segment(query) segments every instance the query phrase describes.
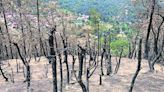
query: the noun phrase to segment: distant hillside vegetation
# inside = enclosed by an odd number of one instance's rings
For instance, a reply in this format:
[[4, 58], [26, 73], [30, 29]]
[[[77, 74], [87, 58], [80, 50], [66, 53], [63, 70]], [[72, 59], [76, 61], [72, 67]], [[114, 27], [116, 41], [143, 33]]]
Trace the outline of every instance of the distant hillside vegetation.
[[[135, 21], [135, 12], [133, 10], [134, 8], [131, 2], [131, 0], [58, 0], [60, 5], [62, 6], [60, 7], [62, 7], [78, 14], [79, 13], [85, 14], [89, 14], [89, 10], [93, 8], [94, 8], [99, 12], [100, 12], [102, 16], [101, 19], [105, 21], [109, 21], [110, 18], [116, 16], [118, 16], [120, 21]], [[127, 14], [125, 13], [128, 12]]]

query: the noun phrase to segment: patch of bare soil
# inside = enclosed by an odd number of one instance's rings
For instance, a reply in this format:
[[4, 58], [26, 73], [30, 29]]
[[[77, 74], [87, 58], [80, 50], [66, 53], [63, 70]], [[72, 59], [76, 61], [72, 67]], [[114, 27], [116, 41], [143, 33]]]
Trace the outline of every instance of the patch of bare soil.
[[[137, 64], [137, 60], [131, 59], [123, 58], [121, 62], [120, 68], [117, 74], [112, 74], [114, 75], [108, 76], [104, 75], [102, 78], [102, 84], [100, 87], [99, 82], [100, 67], [98, 67], [93, 75], [90, 79], [90, 92], [128, 92], [131, 81], [134, 74], [136, 70]], [[148, 64], [146, 60], [142, 60], [142, 68], [136, 80], [136, 81], [133, 92], [164, 92], [164, 66], [163, 66], [156, 64], [155, 69], [157, 70], [153, 73], [149, 72]], [[4, 65], [2, 67], [6, 75], [9, 79], [9, 82], [5, 82], [5, 81], [2, 76], [1, 74], [0, 76], [0, 92], [27, 92], [26, 89], [27, 84], [22, 81], [24, 81], [23, 66], [21, 61], [17, 59], [18, 67], [19, 69], [17, 74], [16, 61], [14, 58], [14, 60], [10, 60], [4, 61], [3, 62]], [[32, 92], [52, 92], [52, 81], [51, 64], [48, 64], [48, 60], [46, 58], [42, 57], [41, 57], [39, 62], [38, 62], [33, 59], [32, 59], [30, 63], [31, 69], [31, 77], [32, 75], [31, 84], [31, 88]], [[73, 75], [71, 75], [71, 79], [70, 84], [66, 84], [66, 70], [65, 65], [63, 62], [64, 79], [64, 83], [63, 92], [82, 92], [81, 88], [77, 82], [76, 81]], [[113, 57], [112, 60], [112, 65], [113, 70], [114, 70], [116, 63], [115, 57]], [[58, 85], [60, 81], [59, 61], [58, 64]], [[70, 56], [69, 58], [69, 62], [70, 70], [71, 71], [72, 60]], [[14, 83], [11, 82], [11, 78], [12, 72], [13, 70], [14, 79]], [[75, 68], [77, 71], [78, 69], [78, 61], [76, 61]], [[105, 61], [104, 64], [104, 72], [106, 75], [106, 70]], [[85, 75], [84, 73], [83, 80], [85, 84]], [[46, 71], [47, 73], [47, 78], [46, 75]]]

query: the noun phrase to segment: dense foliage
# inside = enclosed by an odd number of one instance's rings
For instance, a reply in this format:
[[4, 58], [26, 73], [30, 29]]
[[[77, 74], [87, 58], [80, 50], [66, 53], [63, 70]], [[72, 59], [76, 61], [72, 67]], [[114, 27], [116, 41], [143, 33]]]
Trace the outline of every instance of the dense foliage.
[[130, 0], [59, 0], [59, 4], [62, 5], [60, 6], [74, 12], [79, 13], [85, 14], [89, 14], [90, 9], [95, 9], [102, 14], [102, 15], [101, 19], [105, 21], [109, 21], [111, 17], [114, 18], [118, 18], [118, 20], [125, 21], [134, 21], [135, 17], [135, 12], [133, 11], [134, 7], [133, 8], [132, 4]]

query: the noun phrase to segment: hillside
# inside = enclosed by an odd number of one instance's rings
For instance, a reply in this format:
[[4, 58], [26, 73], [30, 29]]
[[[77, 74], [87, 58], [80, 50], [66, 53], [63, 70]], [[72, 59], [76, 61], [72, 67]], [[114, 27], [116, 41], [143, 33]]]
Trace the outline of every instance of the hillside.
[[164, 14], [164, 8], [161, 6], [164, 4], [162, 0], [0, 0], [1, 11], [0, 16], [0, 92], [163, 92], [164, 90]]
[[[122, 22], [124, 20], [129, 21], [135, 20], [134, 19], [135, 15], [134, 8], [132, 5], [132, 4], [131, 0], [59, 0], [59, 5], [64, 8], [74, 12], [78, 14], [78, 13], [83, 14], [89, 14], [89, 10], [93, 8], [94, 8], [99, 12], [100, 12], [102, 16], [102, 20], [106, 21], [110, 21], [109, 20], [110, 17], [119, 16]], [[130, 11], [128, 13], [130, 14], [126, 15], [125, 14], [126, 10]], [[128, 16], [128, 17], [126, 20], [125, 17]]]
[[[137, 60], [131, 59], [123, 58], [121, 62], [120, 68], [118, 74], [114, 74], [110, 76], [103, 76], [102, 79], [102, 84], [100, 87], [99, 82], [99, 71], [100, 67], [98, 67], [96, 71], [92, 77], [90, 79], [90, 92], [128, 92], [129, 87], [131, 82], [131, 80], [135, 72], [137, 64]], [[136, 78], [136, 83], [133, 92], [163, 92], [164, 88], [164, 66], [162, 66], [157, 64], [155, 67], [157, 71], [153, 73], [149, 72], [148, 65], [146, 60], [142, 60], [142, 68], [137, 79]], [[48, 61], [45, 57], [41, 57], [40, 61], [38, 62], [33, 59], [32, 59], [30, 63], [31, 69], [31, 77], [32, 75], [31, 82], [31, 86], [32, 92], [52, 92], [52, 75], [51, 66], [52, 65], [48, 64]], [[14, 78], [14, 83], [9, 82], [5, 82], [1, 75], [0, 78], [0, 92], [26, 92], [26, 83], [23, 83], [24, 78], [23, 73], [23, 65], [21, 64], [21, 60], [20, 60], [8, 60], [3, 62], [3, 67], [5, 70], [8, 77], [9, 75], [7, 74], [13, 74], [11, 73], [12, 71], [10, 70], [13, 70]], [[74, 76], [74, 75], [71, 74], [71, 80], [69, 85], [65, 84], [66, 82], [66, 77], [64, 77], [64, 83], [63, 91], [66, 92], [81, 92], [81, 89]], [[114, 70], [116, 63], [114, 56], [112, 59], [112, 66]], [[72, 66], [71, 62], [72, 60], [70, 56], [69, 57], [69, 63], [70, 71], [72, 70]], [[58, 71], [57, 76], [58, 74], [58, 80], [60, 80], [60, 71], [59, 62], [58, 64]], [[66, 68], [64, 64], [63, 66], [63, 71], [65, 75], [66, 72]], [[78, 70], [78, 62], [77, 60], [75, 64], [76, 70]], [[18, 66], [19, 70], [17, 74], [17, 66], [16, 62], [21, 65]], [[85, 73], [84, 75], [84, 81], [85, 79]], [[47, 72], [47, 78], [46, 75], [46, 70]], [[58, 87], [59, 85], [61, 83], [58, 83]], [[39, 59], [38, 57], [37, 60]]]

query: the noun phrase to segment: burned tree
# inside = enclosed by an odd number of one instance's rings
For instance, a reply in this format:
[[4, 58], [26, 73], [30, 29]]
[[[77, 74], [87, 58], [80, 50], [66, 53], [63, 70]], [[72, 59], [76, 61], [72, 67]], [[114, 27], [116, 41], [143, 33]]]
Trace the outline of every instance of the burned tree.
[[[5, 36], [2, 30], [2, 27], [0, 25], [0, 29], [1, 39], [4, 39], [2, 40], [4, 41], [1, 40], [1, 47], [2, 45], [1, 50], [1, 55], [3, 55], [2, 59], [3, 58], [4, 59], [9, 58], [8, 49], [6, 44], [4, 44], [5, 40], [4, 42]], [[4, 50], [6, 51], [3, 51]]]
[[105, 44], [103, 48], [103, 52], [101, 54], [101, 75], [104, 75], [103, 68], [103, 64], [104, 56], [106, 52], [106, 42], [103, 43]]
[[52, 69], [53, 79], [53, 92], [57, 92], [58, 91], [57, 86], [57, 62], [56, 53], [54, 47], [54, 32], [56, 31], [56, 27], [51, 30], [50, 31], [49, 40], [50, 54], [49, 52], [50, 56], [48, 56], [49, 61], [52, 65]]
[[118, 60], [115, 68], [115, 73], [116, 75], [118, 71], [121, 63], [122, 54], [123, 52], [123, 47], [121, 47], [121, 51], [119, 57], [119, 62]]
[[39, 38], [40, 52], [42, 56], [42, 53], [45, 57], [46, 56], [46, 52], [45, 51], [43, 42], [41, 37], [42, 35], [41, 31], [39, 30], [41, 30], [40, 27], [40, 17], [39, 4], [39, 0], [37, 0], [37, 4], [36, 2], [37, 8], [37, 18], [38, 26]]
[[[111, 40], [110, 35], [108, 37], [109, 41], [108, 42], [108, 46], [106, 43], [106, 47], [107, 51], [105, 55], [105, 59], [107, 62], [107, 75], [110, 75], [112, 72], [112, 67], [111, 54], [110, 44]], [[107, 41], [107, 36], [105, 39], [105, 44]], [[110, 34], [110, 33], [109, 32], [109, 34]]]
[[138, 62], [137, 69], [133, 78], [131, 84], [129, 91], [130, 92], [132, 92], [134, 85], [136, 79], [141, 69], [141, 65], [142, 55], [142, 39], [139, 40], [139, 44], [138, 57]]
[[62, 37], [62, 35], [59, 36], [61, 36], [64, 50], [63, 54], [64, 52], [64, 63], [66, 64], [67, 74], [67, 82], [69, 85], [70, 78], [69, 80], [70, 74], [69, 76], [69, 71], [68, 58], [68, 49], [67, 51], [68, 47], [67, 36], [66, 38], [64, 34], [65, 34], [64, 32]]
[[[24, 54], [26, 55], [27, 54], [26, 50], [26, 46], [25, 35], [23, 23], [23, 19], [21, 11], [19, 14], [20, 20], [20, 24], [22, 35], [23, 40], [23, 44]], [[17, 0], [18, 4], [18, 6], [21, 10], [22, 6], [21, 0]]]
[[[54, 38], [55, 40], [55, 44], [56, 48], [59, 61], [60, 65], [60, 92], [64, 91], [62, 90], [63, 84], [63, 72], [62, 59], [61, 52], [59, 52], [59, 47], [57, 41], [56, 34]], [[54, 30], [56, 30], [56, 26], [55, 25], [55, 29], [51, 29]]]
[[79, 62], [79, 71], [78, 78], [78, 82], [80, 85], [83, 91], [83, 92], [87, 92], [86, 86], [84, 84], [82, 80], [83, 71], [83, 67], [84, 59], [86, 52], [86, 50], [79, 45], [78, 46], [78, 47], [80, 50], [79, 54], [78, 52]]
[[150, 11], [151, 9], [150, 13], [150, 17], [147, 31], [146, 40], [145, 45], [144, 58], [147, 59], [148, 59], [149, 53], [149, 48], [150, 50], [149, 44], [149, 40], [150, 34], [152, 27], [153, 18], [155, 7], [155, 1], [157, 0], [152, 0], [150, 1], [151, 5]]
[[[8, 80], [8, 79], [5, 75], [2, 68], [2, 62], [1, 61], [3, 57], [2, 55], [3, 51], [2, 48], [3, 50], [2, 45], [3, 47], [2, 42], [2, 40], [0, 40], [0, 71], [3, 77], [7, 82]], [[1, 31], [1, 30], [0, 29], [0, 31]], [[1, 39], [1, 38], [0, 37], [0, 39]]]
[[[8, 39], [10, 50], [10, 55], [12, 59], [14, 58], [13, 53], [13, 51], [12, 46], [10, 42], [11, 42], [11, 37], [10, 36], [8, 27], [7, 22], [5, 11], [5, 9], [3, 3], [4, 3], [3, 0], [0, 0], [0, 4], [2, 11], [5, 24], [6, 31]], [[6, 48], [7, 48], [7, 47], [6, 46]]]
[[8, 79], [5, 75], [1, 66], [2, 63], [0, 61], [0, 71], [2, 75], [6, 82], [7, 80], [8, 82]]
[[[21, 59], [24, 66], [25, 66], [26, 70], [26, 78], [24, 82], [27, 82], [27, 91], [30, 92], [31, 89], [30, 88], [31, 82], [30, 84], [31, 78], [30, 67], [29, 62], [31, 58], [31, 56], [28, 61], [25, 57], [25, 56], [22, 55], [19, 47], [18, 44], [13, 42], [13, 44], [16, 48]], [[11, 41], [11, 43], [12, 43], [12, 42]]]

